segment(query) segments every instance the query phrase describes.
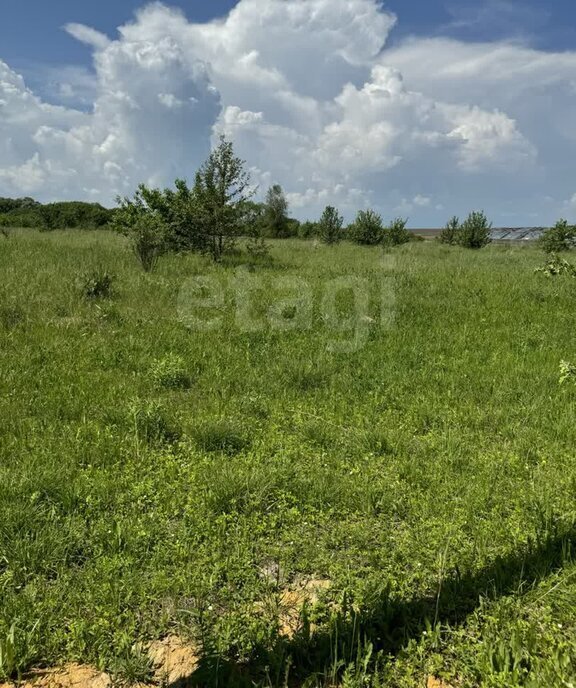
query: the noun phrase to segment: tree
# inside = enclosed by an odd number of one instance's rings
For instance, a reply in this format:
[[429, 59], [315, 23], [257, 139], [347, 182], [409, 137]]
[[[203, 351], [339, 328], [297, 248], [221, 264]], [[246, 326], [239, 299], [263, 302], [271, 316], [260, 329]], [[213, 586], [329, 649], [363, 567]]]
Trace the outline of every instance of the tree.
[[407, 219], [395, 218], [385, 230], [384, 233], [383, 243], [388, 246], [395, 246], [410, 242], [411, 238], [410, 232], [406, 229]]
[[318, 224], [318, 234], [324, 243], [331, 244], [339, 242], [342, 238], [343, 224], [343, 218], [334, 207], [327, 205]]
[[[140, 186], [132, 199], [118, 197], [119, 207], [116, 211], [112, 225], [115, 230], [129, 238], [133, 250], [145, 271], [151, 271], [155, 266], [160, 256], [168, 250], [168, 244], [169, 228], [156, 203], [162, 196], [162, 192], [149, 189], [143, 185]], [[150, 206], [145, 198], [152, 200]]]
[[453, 216], [447, 223], [441, 232], [438, 238], [441, 243], [452, 245], [456, 244], [458, 239], [458, 234], [460, 227], [459, 217]]
[[288, 210], [288, 203], [280, 185], [276, 184], [271, 187], [268, 190], [264, 207], [264, 222], [266, 227], [266, 231], [269, 236], [279, 238], [285, 238], [289, 236], [290, 232], [289, 220], [287, 212]]
[[576, 246], [576, 226], [569, 225], [565, 219], [560, 219], [555, 225], [544, 232], [539, 240], [540, 247], [547, 253], [556, 253], [570, 250]]
[[457, 243], [465, 248], [478, 249], [485, 246], [491, 242], [491, 234], [492, 223], [489, 223], [483, 211], [476, 211], [470, 213], [466, 220], [462, 224], [457, 232]]
[[375, 245], [381, 243], [384, 237], [384, 227], [381, 216], [372, 210], [360, 210], [355, 220], [350, 226], [348, 231], [351, 240], [357, 243], [367, 245]]
[[267, 256], [269, 252], [269, 247], [265, 240], [266, 230], [266, 226], [264, 218], [265, 212], [265, 205], [248, 200], [244, 203], [243, 216], [243, 227], [241, 233], [247, 237], [246, 249], [250, 256], [254, 259], [262, 258]]
[[234, 155], [233, 145], [222, 136], [218, 147], [213, 151], [197, 173], [193, 190], [195, 218], [204, 237], [206, 248], [215, 261], [220, 260], [225, 251], [232, 248], [243, 227], [247, 201], [251, 198], [249, 174], [244, 170], [244, 161]]

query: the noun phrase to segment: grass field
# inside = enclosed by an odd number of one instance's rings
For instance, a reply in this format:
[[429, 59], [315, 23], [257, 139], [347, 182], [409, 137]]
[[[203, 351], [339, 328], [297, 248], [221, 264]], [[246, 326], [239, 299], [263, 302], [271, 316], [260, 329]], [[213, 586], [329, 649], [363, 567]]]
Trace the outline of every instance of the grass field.
[[[449, 686], [574, 686], [576, 681], [576, 503], [576, 386], [559, 383], [560, 360], [575, 361], [576, 284], [568, 277], [547, 278], [533, 271], [545, 258], [535, 247], [496, 246], [474, 252], [427, 242], [409, 244], [389, 252], [343, 244], [329, 247], [289, 240], [272, 244], [271, 258], [253, 266], [238, 254], [219, 266], [197, 256], [165, 256], [152, 274], [143, 273], [122, 238], [103, 232], [37, 232], [16, 231], [0, 245], [0, 675], [72, 660], [91, 663], [129, 681], [146, 680], [148, 668], [137, 643], [175, 634], [197, 644], [203, 658], [192, 681], [209, 686], [424, 686], [431, 676]], [[88, 272], [106, 270], [114, 277], [109, 298], [90, 298], [82, 294]]]

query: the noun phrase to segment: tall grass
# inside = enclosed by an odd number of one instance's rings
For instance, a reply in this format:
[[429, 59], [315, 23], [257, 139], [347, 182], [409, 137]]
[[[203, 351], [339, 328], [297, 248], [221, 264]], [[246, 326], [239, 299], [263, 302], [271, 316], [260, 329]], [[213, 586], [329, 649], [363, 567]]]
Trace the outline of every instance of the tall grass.
[[[217, 266], [198, 256], [165, 256], [153, 273], [142, 272], [122, 239], [106, 232], [16, 232], [0, 248], [0, 617], [1, 674], [74, 658], [113, 668], [135, 642], [177, 632], [203, 644], [201, 675], [207, 685], [284, 685], [286, 677], [324, 686], [337, 677], [346, 685], [415, 686], [431, 674], [462, 685], [566, 685], [573, 679], [576, 582], [573, 564], [576, 424], [574, 386], [557, 384], [560, 360], [576, 360], [573, 283], [563, 276], [549, 279], [533, 271], [544, 260], [537, 248], [492, 246], [477, 253], [430, 243], [412, 243], [384, 253], [378, 248], [291, 241], [272, 242], [270, 259], [244, 270], [241, 255]], [[329, 282], [343, 276], [362, 276], [369, 286], [366, 335], [352, 352], [332, 345], [343, 334], [330, 329], [321, 303]], [[318, 631], [280, 639], [275, 606], [262, 603], [301, 577], [328, 579], [333, 583], [311, 612]], [[220, 307], [183, 303], [187, 283], [202, 275], [227, 286]], [[300, 323], [297, 306], [279, 307], [281, 278], [300, 279], [300, 290], [310, 290], [311, 315]], [[85, 299], [77, 279], [97, 268], [115, 276], [113, 295], [107, 299]], [[246, 327], [271, 308], [295, 327]], [[222, 318], [218, 328], [187, 328], [182, 307], [199, 318]], [[250, 278], [254, 287], [250, 315], [233, 305]], [[263, 572], [271, 561], [282, 576], [273, 582]], [[351, 306], [344, 292], [337, 304], [344, 315]]]

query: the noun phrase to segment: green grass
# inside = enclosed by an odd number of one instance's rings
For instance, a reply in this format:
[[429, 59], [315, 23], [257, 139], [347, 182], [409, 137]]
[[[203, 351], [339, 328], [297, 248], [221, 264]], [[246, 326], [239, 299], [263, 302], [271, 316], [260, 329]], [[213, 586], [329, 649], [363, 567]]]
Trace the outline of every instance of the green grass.
[[[559, 383], [560, 360], [575, 361], [576, 283], [567, 275], [548, 278], [533, 271], [545, 261], [537, 248], [495, 246], [476, 252], [427, 243], [412, 243], [389, 252], [343, 244], [331, 247], [289, 240], [272, 244], [271, 260], [244, 267], [240, 254], [217, 266], [198, 256], [166, 256], [151, 275], [141, 271], [122, 238], [103, 232], [16, 232], [0, 248], [0, 675], [67, 660], [82, 660], [110, 670], [120, 665], [136, 643], [176, 632], [202, 645], [203, 658], [197, 680], [200, 685], [286, 685], [329, 686], [336, 675], [344, 686], [420, 686], [430, 673], [458, 686], [569, 686], [576, 678], [576, 569], [572, 552], [576, 536], [576, 386]], [[273, 601], [281, 588], [302, 577], [329, 578], [333, 584], [310, 613], [319, 628], [311, 637], [306, 628], [291, 640], [280, 638]], [[351, 340], [351, 331], [331, 331], [323, 302], [333, 279], [356, 275], [367, 280], [366, 308], [356, 349], [340, 345]], [[226, 283], [221, 308], [193, 306], [189, 285], [200, 276]], [[113, 275], [109, 298], [85, 297], [84, 275]], [[286, 302], [278, 288], [283, 278], [299, 279], [300, 306]], [[270, 308], [287, 329], [259, 327], [256, 318]], [[222, 318], [217, 329], [187, 327], [192, 318]], [[235, 309], [232, 298], [253, 288], [252, 306]], [[350, 299], [342, 293], [334, 308], [342, 319], [350, 309]], [[281, 574], [273, 581], [262, 572], [272, 563]]]

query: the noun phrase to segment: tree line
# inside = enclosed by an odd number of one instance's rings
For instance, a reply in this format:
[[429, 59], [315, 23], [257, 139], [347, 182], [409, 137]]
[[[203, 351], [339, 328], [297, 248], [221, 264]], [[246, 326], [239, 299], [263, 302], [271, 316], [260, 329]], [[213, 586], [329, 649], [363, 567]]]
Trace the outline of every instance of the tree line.
[[33, 228], [46, 231], [63, 228], [98, 229], [108, 226], [112, 222], [115, 210], [106, 208], [98, 203], [91, 203], [76, 201], [43, 204], [29, 197], [14, 199], [0, 197], [0, 228], [9, 228], [16, 227]]
[[[359, 211], [353, 222], [346, 227], [342, 216], [334, 206], [326, 206], [319, 220], [301, 222], [289, 216], [288, 201], [280, 185], [276, 184], [268, 189], [264, 202], [256, 202], [245, 162], [235, 155], [232, 143], [221, 136], [219, 143], [196, 173], [192, 187], [184, 179], [177, 179], [173, 188], [159, 189], [140, 184], [132, 197], [117, 197], [118, 208], [108, 209], [96, 203], [70, 202], [42, 204], [31, 198], [14, 199], [0, 198], [0, 232], [6, 233], [5, 227], [31, 227], [47, 230], [59, 228], [111, 228], [127, 236], [144, 269], [151, 270], [161, 255], [168, 252], [192, 251], [209, 255], [216, 261], [235, 249], [239, 237], [247, 239], [246, 248], [254, 257], [267, 254], [266, 239], [296, 237], [305, 239], [314, 237], [327, 244], [333, 244], [345, 239], [363, 245], [389, 247], [423, 239], [406, 229], [407, 220], [398, 217], [386, 224], [378, 213], [370, 209]], [[462, 223], [454, 216], [440, 233], [439, 242], [478, 250], [490, 243], [492, 225], [482, 211], [474, 211]], [[545, 251], [562, 250], [576, 246], [576, 228], [562, 220], [540, 240]]]

